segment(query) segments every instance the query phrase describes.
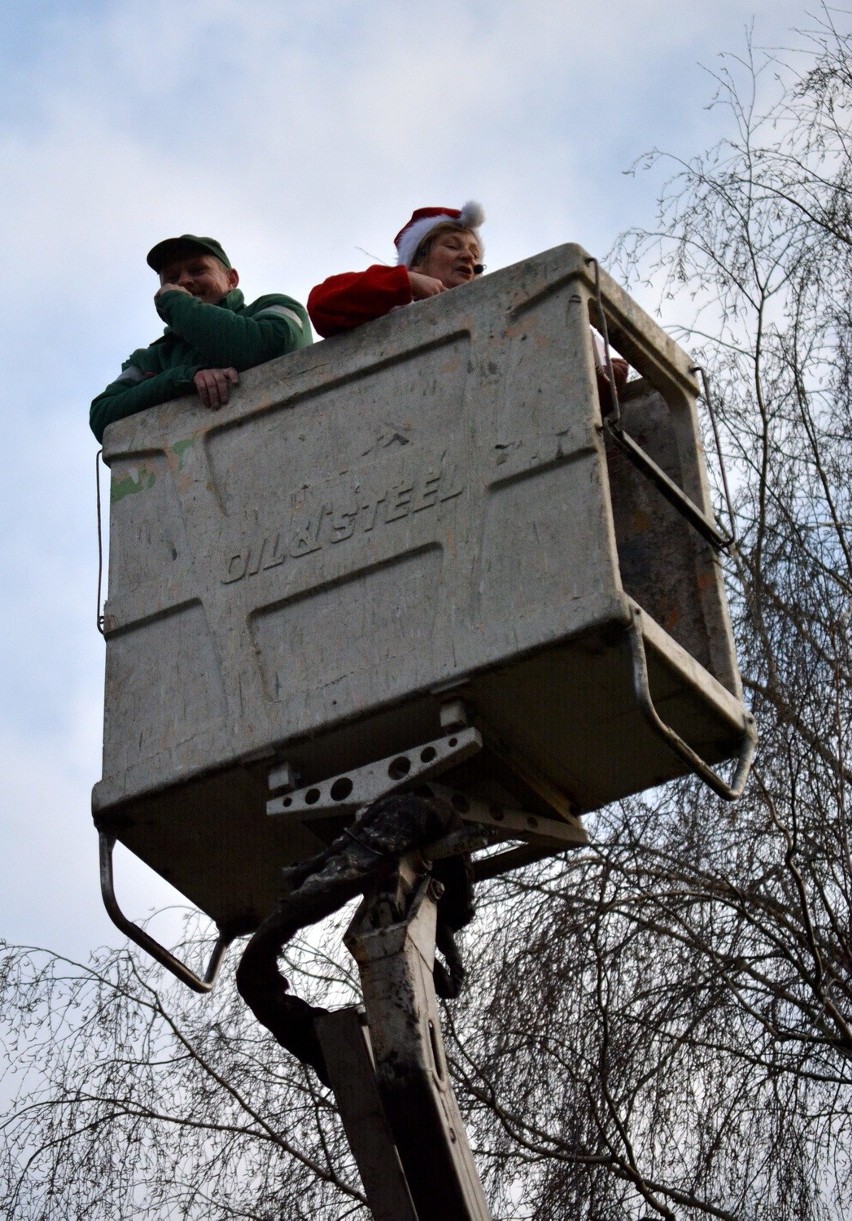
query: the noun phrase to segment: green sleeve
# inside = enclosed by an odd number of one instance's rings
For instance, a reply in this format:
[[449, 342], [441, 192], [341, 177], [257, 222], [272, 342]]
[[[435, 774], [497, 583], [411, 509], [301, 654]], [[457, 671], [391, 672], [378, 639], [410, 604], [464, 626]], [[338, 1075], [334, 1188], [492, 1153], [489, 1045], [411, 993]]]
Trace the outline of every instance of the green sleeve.
[[194, 390], [193, 377], [200, 369], [233, 367], [241, 371], [310, 344], [313, 338], [305, 309], [291, 298], [279, 294], [263, 297], [249, 306], [237, 310], [203, 303], [185, 293], [170, 292], [157, 299], [158, 312], [171, 328], [170, 333], [184, 359], [194, 359], [195, 363], [162, 369], [171, 349], [160, 349], [161, 341], [134, 353], [124, 365], [122, 375], [93, 400], [90, 411], [90, 425], [99, 443], [110, 423]]
[[92, 401], [90, 412], [90, 426], [99, 443], [103, 440], [104, 431], [109, 424], [194, 390], [193, 376], [202, 366], [181, 366], [154, 373], [147, 373], [134, 364], [133, 357], [126, 363], [120, 377], [107, 386], [103, 392]]
[[247, 369], [310, 344], [312, 340], [309, 321], [305, 309], [291, 298], [278, 294], [263, 297], [246, 308], [236, 311], [217, 305], [206, 304], [185, 293], [168, 292], [157, 299], [158, 312], [174, 331], [193, 348], [203, 362], [200, 367], [220, 368], [233, 367], [240, 371]]

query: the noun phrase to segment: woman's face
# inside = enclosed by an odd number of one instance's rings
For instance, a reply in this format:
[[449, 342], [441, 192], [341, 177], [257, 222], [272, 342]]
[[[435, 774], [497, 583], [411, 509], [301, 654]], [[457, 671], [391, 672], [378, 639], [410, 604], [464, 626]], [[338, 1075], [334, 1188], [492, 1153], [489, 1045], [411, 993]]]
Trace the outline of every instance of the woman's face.
[[463, 229], [454, 229], [437, 234], [426, 254], [419, 263], [412, 264], [411, 270], [416, 271], [439, 280], [447, 289], [470, 282], [476, 277], [475, 267], [481, 262], [481, 252], [478, 240], [472, 231]]

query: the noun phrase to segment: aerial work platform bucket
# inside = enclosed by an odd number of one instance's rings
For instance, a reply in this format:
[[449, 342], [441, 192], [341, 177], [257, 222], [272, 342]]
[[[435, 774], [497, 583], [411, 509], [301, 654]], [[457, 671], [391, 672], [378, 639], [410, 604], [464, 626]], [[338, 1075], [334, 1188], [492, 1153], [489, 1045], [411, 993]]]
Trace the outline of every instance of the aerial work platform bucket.
[[[612, 343], [639, 373], [608, 425], [598, 399], [591, 323], [598, 323], [597, 269], [578, 246], [566, 245], [244, 374], [230, 404], [214, 414], [186, 397], [109, 426], [103, 453], [112, 474], [103, 777], [92, 794], [95, 823], [158, 871], [229, 933], [249, 931], [276, 905], [282, 866], [312, 854], [341, 829], [332, 794], [350, 795], [346, 775], [440, 739], [448, 700], [462, 705], [480, 746], [444, 777], [455, 788], [491, 804], [525, 805], [581, 833], [578, 815], [693, 770], [724, 796], [736, 796], [747, 769], [754, 730], [741, 698], [696, 417], [697, 385], [687, 356], [603, 273], [599, 295]], [[322, 796], [322, 817], [271, 818], [267, 812], [270, 771]], [[730, 784], [714, 767], [737, 758]]]

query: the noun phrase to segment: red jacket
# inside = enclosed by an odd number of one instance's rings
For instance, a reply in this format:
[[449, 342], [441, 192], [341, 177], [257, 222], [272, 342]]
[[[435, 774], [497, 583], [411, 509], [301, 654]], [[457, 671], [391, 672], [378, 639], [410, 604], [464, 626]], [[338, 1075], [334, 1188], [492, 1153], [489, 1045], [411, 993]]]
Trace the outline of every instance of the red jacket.
[[308, 298], [307, 307], [312, 324], [320, 336], [327, 337], [350, 330], [382, 316], [397, 308], [413, 301], [407, 267], [374, 265], [364, 271], [344, 273], [330, 277], [312, 289]]

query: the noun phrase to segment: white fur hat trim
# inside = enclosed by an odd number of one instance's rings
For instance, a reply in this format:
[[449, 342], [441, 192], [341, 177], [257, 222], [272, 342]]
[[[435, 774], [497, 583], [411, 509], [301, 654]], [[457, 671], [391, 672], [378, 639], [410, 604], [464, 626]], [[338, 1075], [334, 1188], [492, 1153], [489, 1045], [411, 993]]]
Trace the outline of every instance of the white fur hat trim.
[[481, 204], [475, 201], [467, 201], [461, 210], [442, 208], [426, 208], [416, 210], [408, 222], [394, 239], [398, 252], [397, 264], [410, 266], [419, 247], [430, 231], [438, 225], [449, 222], [474, 232], [482, 250], [482, 240], [478, 229], [486, 218]]

